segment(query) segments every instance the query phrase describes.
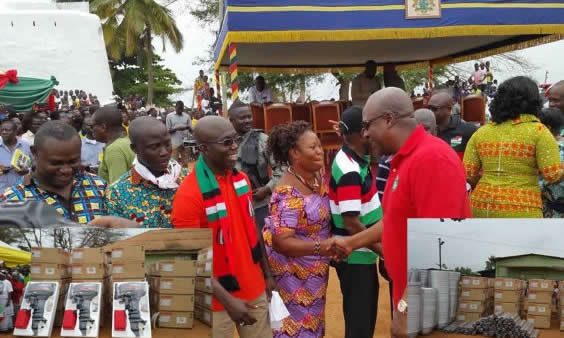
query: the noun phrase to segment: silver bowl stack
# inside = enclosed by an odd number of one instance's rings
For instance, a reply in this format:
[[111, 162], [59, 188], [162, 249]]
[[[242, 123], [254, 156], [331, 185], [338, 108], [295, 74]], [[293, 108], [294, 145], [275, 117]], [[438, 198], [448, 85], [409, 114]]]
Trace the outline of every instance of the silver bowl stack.
[[445, 327], [449, 324], [449, 317], [450, 313], [449, 308], [450, 303], [449, 298], [449, 272], [447, 271], [432, 270], [430, 273], [430, 277], [431, 287], [437, 289], [438, 294], [437, 301], [437, 314], [438, 328], [441, 329]]
[[409, 282], [408, 285], [408, 324], [407, 333], [409, 337], [416, 337], [421, 329], [421, 282]]
[[458, 272], [449, 272], [449, 322], [454, 321], [456, 317], [458, 293], [458, 287], [460, 279], [461, 274]]
[[433, 288], [421, 287], [421, 297], [422, 301], [421, 312], [421, 333], [426, 335], [431, 333], [436, 325], [437, 299], [437, 290]]

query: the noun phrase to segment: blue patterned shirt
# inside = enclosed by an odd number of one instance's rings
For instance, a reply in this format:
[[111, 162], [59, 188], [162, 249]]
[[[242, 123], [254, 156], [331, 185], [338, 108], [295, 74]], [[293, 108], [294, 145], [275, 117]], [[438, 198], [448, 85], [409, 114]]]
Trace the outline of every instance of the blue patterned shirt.
[[71, 210], [68, 209], [67, 204], [62, 197], [57, 194], [45, 190], [40, 187], [34, 179], [27, 185], [21, 184], [13, 186], [5, 190], [4, 194], [0, 196], [0, 202], [5, 200], [12, 201], [35, 200], [46, 202], [49, 205], [53, 206], [65, 219], [84, 224], [88, 223], [98, 216], [102, 216], [107, 214], [104, 204], [104, 193], [106, 188], [106, 184], [104, 180], [97, 176], [83, 171], [79, 171], [74, 175], [70, 202]]
[[[144, 179], [132, 168], [108, 187], [105, 199], [105, 206], [109, 215], [130, 219], [142, 224], [144, 228], [172, 228], [171, 217], [173, 199], [176, 193], [177, 189], [162, 189], [151, 182]], [[179, 185], [188, 174], [187, 169], [183, 169], [177, 181]]]

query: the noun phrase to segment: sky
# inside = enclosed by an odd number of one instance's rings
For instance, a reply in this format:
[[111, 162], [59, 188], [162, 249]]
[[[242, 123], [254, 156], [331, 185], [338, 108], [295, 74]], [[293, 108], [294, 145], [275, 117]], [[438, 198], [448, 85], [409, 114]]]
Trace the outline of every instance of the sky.
[[[176, 73], [178, 77], [183, 83], [183, 87], [191, 87], [199, 71], [203, 67], [192, 64], [196, 59], [207, 55], [209, 48], [215, 41], [215, 37], [208, 28], [201, 26], [190, 14], [186, 7], [185, 2], [180, 1], [171, 5], [178, 26], [184, 37], [184, 49], [177, 55], [172, 48], [167, 48], [166, 52], [162, 53], [162, 44], [155, 39], [156, 51], [163, 56], [165, 65]], [[539, 83], [544, 83], [545, 72], [549, 70], [548, 81], [553, 83], [564, 78], [564, 69], [561, 65], [564, 52], [564, 40], [531, 48], [518, 52], [531, 61], [537, 68], [529, 75]], [[306, 96], [310, 96], [312, 100], [318, 100], [334, 98], [338, 98], [338, 89], [335, 85], [336, 81], [329, 75], [324, 82], [312, 88], [308, 88]], [[173, 99], [182, 99], [187, 106], [191, 106], [192, 100], [192, 90], [177, 95]], [[493, 74], [501, 81], [510, 77], [523, 74], [514, 74], [503, 70]], [[469, 62], [462, 64], [472, 70], [474, 62]], [[206, 72], [211, 78], [211, 63]]]
[[564, 247], [561, 242], [564, 237], [564, 229], [561, 219], [543, 219], [539, 224], [539, 220], [530, 219], [470, 219], [459, 222], [448, 220], [441, 221], [436, 219], [411, 219], [408, 225], [408, 267], [420, 269], [437, 268], [439, 260], [438, 238], [445, 242], [442, 248], [442, 262], [450, 269], [461, 266], [470, 268], [474, 271], [484, 270], [486, 262], [490, 256], [500, 257], [533, 253], [564, 257]]

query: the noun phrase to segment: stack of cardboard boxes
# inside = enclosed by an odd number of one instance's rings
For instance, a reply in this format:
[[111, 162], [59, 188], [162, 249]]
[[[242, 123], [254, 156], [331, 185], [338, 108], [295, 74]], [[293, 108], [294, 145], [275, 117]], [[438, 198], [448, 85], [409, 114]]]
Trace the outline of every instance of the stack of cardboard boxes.
[[463, 276], [460, 283], [461, 287], [458, 305], [457, 320], [462, 321], [474, 321], [491, 314], [493, 309], [493, 279], [483, 277]]
[[153, 312], [159, 312], [158, 322], [160, 327], [185, 329], [193, 327], [195, 298], [194, 297], [195, 287], [196, 261], [192, 260], [175, 259], [173, 260], [164, 260], [151, 265], [150, 270], [149, 284], [151, 289], [151, 300]]
[[496, 278], [494, 285], [494, 313], [512, 313], [521, 316], [521, 312], [523, 304], [525, 286], [525, 282], [519, 279], [505, 278]]
[[212, 326], [212, 293], [213, 295], [212, 286], [212, 273], [213, 269], [212, 265], [213, 255], [212, 247], [201, 249], [198, 255], [197, 266], [196, 289], [196, 305], [195, 312], [196, 318], [210, 326]]
[[71, 277], [70, 256], [68, 252], [58, 248], [32, 248], [32, 259], [30, 269], [31, 279], [34, 281], [54, 281], [59, 283], [59, 298], [57, 304], [57, 308], [54, 326], [61, 326], [64, 312], [65, 297], [67, 293]]
[[543, 328], [547, 329], [550, 328], [551, 320], [552, 297], [554, 290], [554, 283], [552, 280], [530, 279], [528, 285], [527, 299], [528, 303], [527, 312], [527, 320], [532, 323], [533, 323], [535, 328]]
[[559, 283], [558, 281], [558, 311], [560, 318], [560, 331], [564, 331], [564, 281], [560, 281]]
[[141, 282], [145, 281], [145, 251], [143, 246], [126, 246], [122, 247], [117, 247], [113, 248], [107, 259], [109, 264], [108, 267], [109, 278], [106, 278], [106, 285], [103, 286], [107, 290], [105, 293], [107, 304], [113, 304], [113, 288], [114, 282], [124, 282], [128, 281], [137, 282], [135, 281]]
[[[107, 285], [108, 270], [107, 259], [105, 254], [102, 248], [78, 248], [72, 250], [71, 256], [72, 276], [72, 283], [79, 283], [98, 282], [102, 283], [102, 295], [106, 292], [104, 285]], [[100, 328], [104, 325], [104, 314], [100, 317]], [[101, 299], [102, 301], [101, 308], [103, 308], [107, 301], [103, 295]]]

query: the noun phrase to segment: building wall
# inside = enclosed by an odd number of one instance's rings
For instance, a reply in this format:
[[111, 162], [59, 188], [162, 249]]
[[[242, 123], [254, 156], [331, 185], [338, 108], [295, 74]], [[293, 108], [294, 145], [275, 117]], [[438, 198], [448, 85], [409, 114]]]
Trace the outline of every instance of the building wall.
[[539, 278], [557, 280], [564, 280], [564, 259], [563, 259], [531, 255], [527, 256], [503, 259], [498, 260], [496, 264], [496, 277], [522, 278], [527, 279]]
[[98, 96], [102, 104], [111, 102], [113, 87], [99, 18], [95, 15], [76, 10], [57, 10], [54, 3], [50, 4], [53, 9], [26, 9], [24, 8], [47, 6], [46, 3], [40, 1], [36, 3], [28, 0], [29, 6], [21, 6], [25, 9], [16, 9], [12, 6], [0, 7], [0, 70], [16, 69], [20, 77], [49, 78], [54, 75], [60, 84], [55, 88], [65, 90], [81, 89]]

